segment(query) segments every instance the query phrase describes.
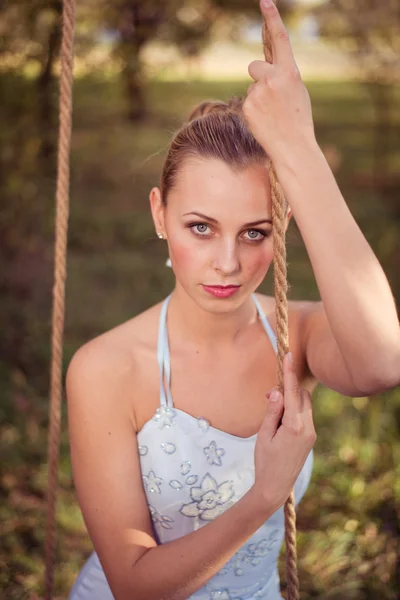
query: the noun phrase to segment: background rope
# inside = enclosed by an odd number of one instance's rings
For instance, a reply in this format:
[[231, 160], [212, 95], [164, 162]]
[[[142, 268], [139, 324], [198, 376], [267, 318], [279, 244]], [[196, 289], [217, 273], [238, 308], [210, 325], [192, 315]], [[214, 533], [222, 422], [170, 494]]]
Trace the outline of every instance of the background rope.
[[48, 480], [47, 513], [45, 548], [45, 599], [51, 600], [53, 591], [54, 570], [56, 543], [56, 527], [55, 508], [58, 473], [62, 385], [62, 359], [65, 301], [67, 237], [69, 210], [69, 197], [70, 147], [72, 116], [73, 52], [73, 44], [75, 20], [75, 0], [63, 0], [63, 13], [59, 110], [59, 126], [57, 172], [55, 230], [55, 250], [52, 328], [51, 388], [50, 395], [50, 426], [48, 448]]
[[[283, 381], [283, 358], [289, 350], [287, 289], [288, 291], [287, 275], [285, 222], [288, 206], [271, 160], [269, 166], [269, 175], [271, 191], [272, 205], [273, 239], [274, 263], [274, 284], [278, 357], [278, 386], [282, 394], [284, 390]], [[299, 600], [299, 584], [297, 570], [296, 523], [294, 493], [292, 490], [285, 504], [284, 510], [286, 557], [287, 600]], [[270, 33], [264, 20], [262, 32], [264, 54], [266, 62], [273, 63], [272, 45]]]

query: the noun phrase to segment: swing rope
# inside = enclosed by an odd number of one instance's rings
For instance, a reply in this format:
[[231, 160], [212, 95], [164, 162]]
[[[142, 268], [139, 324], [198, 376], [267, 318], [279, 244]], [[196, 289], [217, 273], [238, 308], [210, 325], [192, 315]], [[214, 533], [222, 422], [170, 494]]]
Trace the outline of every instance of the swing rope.
[[[72, 123], [73, 52], [76, 0], [63, 0], [60, 89], [59, 100], [59, 125], [56, 192], [55, 249], [52, 324], [52, 342], [49, 439], [48, 446], [48, 479], [47, 512], [45, 546], [45, 599], [51, 600], [53, 595], [55, 557], [56, 551], [56, 495], [58, 480], [62, 387], [62, 359], [65, 305], [65, 290], [69, 204], [70, 150]], [[272, 162], [269, 163], [269, 175], [271, 188], [274, 256], [274, 287], [276, 310], [276, 325], [278, 352], [278, 387], [283, 394], [283, 358], [289, 350], [288, 328], [287, 275], [285, 233], [285, 222], [287, 205]], [[289, 600], [299, 600], [299, 585], [297, 571], [296, 530], [296, 518], [293, 491], [284, 506], [285, 530], [287, 590]], [[272, 63], [272, 48], [270, 34], [264, 22], [262, 32], [265, 60]]]
[[45, 599], [51, 600], [53, 592], [54, 568], [56, 549], [56, 519], [55, 508], [58, 479], [62, 385], [62, 359], [65, 304], [65, 291], [69, 205], [70, 148], [72, 121], [73, 51], [76, 0], [63, 0], [60, 86], [59, 107], [59, 123], [56, 198], [54, 276], [52, 322], [52, 342], [50, 408], [50, 425], [48, 447], [48, 478], [47, 511], [45, 546]]
[[[269, 161], [269, 171], [272, 205], [273, 242], [274, 264], [274, 283], [276, 326], [278, 353], [278, 387], [282, 394], [284, 390], [283, 379], [283, 360], [285, 355], [289, 350], [288, 317], [288, 308], [287, 293], [288, 289], [287, 276], [285, 220], [286, 222], [287, 203], [282, 188], [278, 180], [272, 161]], [[287, 595], [288, 600], [299, 600], [299, 583], [297, 569], [296, 522], [294, 492], [293, 489], [285, 503], [284, 510], [286, 561]], [[265, 60], [269, 63], [273, 62], [271, 35], [264, 20], [262, 30], [262, 37]]]

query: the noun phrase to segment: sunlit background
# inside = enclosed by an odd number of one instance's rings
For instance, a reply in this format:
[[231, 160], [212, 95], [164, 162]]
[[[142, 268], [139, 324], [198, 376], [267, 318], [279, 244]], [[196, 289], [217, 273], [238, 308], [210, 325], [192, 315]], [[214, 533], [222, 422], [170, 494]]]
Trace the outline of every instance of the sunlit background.
[[[148, 206], [148, 193], [159, 181], [163, 160], [172, 134], [181, 125], [194, 105], [204, 99], [226, 99], [232, 95], [244, 95], [251, 80], [246, 70], [249, 61], [262, 57], [260, 13], [257, 0], [78, 0], [77, 16], [68, 272], [64, 356], [64, 374], [72, 354], [82, 343], [131, 317], [168, 295], [174, 282], [171, 270], [165, 267], [166, 246], [156, 238]], [[0, 597], [15, 600], [40, 598], [43, 593], [43, 540], [44, 536], [51, 308], [53, 267], [55, 169], [61, 2], [57, 0], [15, 0], [0, 2], [0, 243], [1, 257], [0, 280], [0, 444], [1, 466]], [[400, 298], [400, 82], [400, 0], [333, 0], [321, 2], [287, 0], [279, 3], [300, 69], [311, 96], [317, 137], [353, 214], [383, 266], [398, 302]], [[370, 398], [347, 398], [320, 386], [314, 394], [315, 418], [318, 435], [313, 480], [298, 513], [298, 537], [301, 598], [380, 600], [396, 600], [400, 586], [399, 548], [400, 464], [400, 389]], [[92, 548], [74, 495], [64, 408], [59, 491], [56, 596], [63, 599]], [[300, 233], [292, 221], [288, 235], [290, 298], [319, 299], [319, 294]], [[270, 274], [260, 290], [273, 294]], [[286, 578], [281, 564], [283, 591]]]

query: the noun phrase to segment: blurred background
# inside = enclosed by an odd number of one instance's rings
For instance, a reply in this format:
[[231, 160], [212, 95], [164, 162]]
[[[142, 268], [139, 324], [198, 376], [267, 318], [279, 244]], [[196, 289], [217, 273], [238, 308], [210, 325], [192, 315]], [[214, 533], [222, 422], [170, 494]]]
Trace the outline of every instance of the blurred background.
[[[172, 270], [165, 268], [166, 246], [155, 237], [148, 204], [149, 190], [159, 182], [164, 157], [173, 132], [180, 127], [194, 105], [204, 99], [226, 99], [233, 95], [244, 95], [251, 80], [246, 70], [250, 60], [262, 59], [260, 14], [257, 0], [79, 0], [77, 14], [67, 296], [64, 353], [64, 375], [73, 352], [87, 340], [128, 319], [166, 296], [173, 286]], [[58, 83], [62, 1], [58, 0], [0, 0], [0, 324], [0, 443], [1, 465], [0, 598], [20, 600], [42, 598], [48, 410], [56, 164]], [[318, 142], [326, 155], [353, 214], [385, 270], [398, 304], [400, 297], [400, 67], [400, 0], [282, 0], [279, 5], [292, 41], [297, 62], [311, 96]], [[320, 385], [314, 394], [315, 418], [318, 435], [313, 480], [297, 515], [301, 598], [394, 600], [400, 588], [399, 546], [400, 478], [400, 388], [372, 397], [348, 399]], [[58, 528], [56, 598], [65, 598], [81, 566], [92, 549], [73, 491], [64, 405], [57, 518]], [[288, 234], [290, 298], [319, 299], [319, 294], [300, 233], [292, 221]], [[270, 274], [259, 291], [273, 293]], [[281, 563], [283, 590], [286, 577]]]

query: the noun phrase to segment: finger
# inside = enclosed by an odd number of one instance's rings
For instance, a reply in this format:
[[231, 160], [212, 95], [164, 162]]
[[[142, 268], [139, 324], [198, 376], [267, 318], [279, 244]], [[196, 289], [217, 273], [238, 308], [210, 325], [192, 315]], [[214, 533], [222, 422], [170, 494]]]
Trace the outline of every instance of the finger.
[[315, 443], [316, 435], [315, 428], [313, 419], [312, 406], [312, 401], [310, 392], [302, 388], [301, 393], [303, 400], [303, 411], [302, 415], [305, 431], [313, 438]]
[[313, 419], [312, 402], [311, 395], [309, 391], [301, 388], [302, 404], [302, 410], [304, 422], [306, 424], [313, 424]]
[[278, 10], [274, 2], [269, 2], [265, 0], [261, 0], [260, 5], [262, 14], [264, 18], [263, 35], [265, 59], [269, 62], [291, 65], [295, 64], [293, 53], [288, 33], [282, 20]]
[[290, 359], [291, 353], [287, 353], [284, 357], [283, 366], [284, 399], [284, 405], [285, 413], [290, 414], [297, 414], [302, 412], [302, 404], [301, 391], [293, 363]]
[[253, 60], [248, 66], [248, 73], [256, 82], [260, 80], [266, 80], [272, 75], [273, 71], [273, 66], [264, 61], [260, 60]]
[[311, 412], [312, 414], [312, 402], [311, 395], [309, 391], [303, 388], [301, 388], [302, 404], [302, 408], [304, 413]]
[[273, 389], [269, 395], [269, 399], [265, 416], [262, 424], [260, 430], [266, 434], [267, 438], [271, 440], [274, 436], [280, 422], [283, 410], [283, 398], [281, 393], [277, 390]]

